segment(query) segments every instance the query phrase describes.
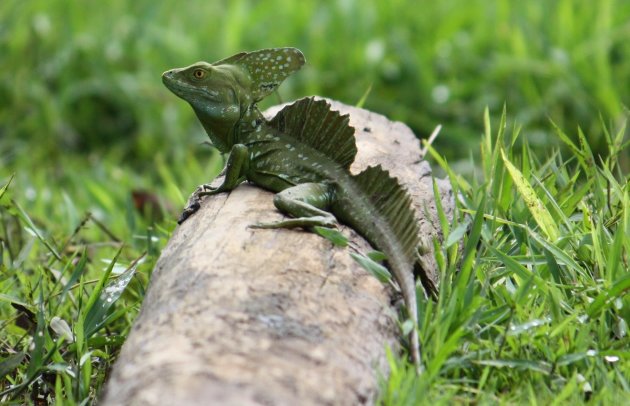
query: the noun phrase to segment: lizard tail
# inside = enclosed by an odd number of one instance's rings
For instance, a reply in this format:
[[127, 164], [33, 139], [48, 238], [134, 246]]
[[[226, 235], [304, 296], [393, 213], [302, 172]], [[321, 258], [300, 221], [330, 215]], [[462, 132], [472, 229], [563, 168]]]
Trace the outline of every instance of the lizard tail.
[[419, 230], [417, 221], [410, 196], [395, 178], [391, 177], [388, 172], [380, 167], [369, 167], [364, 171], [352, 177], [354, 184], [367, 199], [370, 209], [368, 218], [352, 219], [344, 219], [375, 246], [386, 254], [389, 266], [397, 283], [400, 287], [408, 314], [414, 325], [410, 337], [410, 354], [419, 374], [422, 366], [417, 328], [418, 324], [416, 292], [413, 268], [416, 258], [419, 241]]

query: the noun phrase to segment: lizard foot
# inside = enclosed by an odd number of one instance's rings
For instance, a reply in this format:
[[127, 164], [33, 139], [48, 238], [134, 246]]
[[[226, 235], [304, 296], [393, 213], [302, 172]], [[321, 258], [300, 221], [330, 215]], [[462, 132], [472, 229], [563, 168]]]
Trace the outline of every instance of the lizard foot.
[[288, 228], [296, 228], [300, 227], [305, 228], [316, 226], [331, 228], [337, 228], [338, 225], [334, 217], [314, 216], [312, 217], [306, 217], [291, 219], [269, 223], [258, 223], [248, 226], [251, 228], [267, 229]]

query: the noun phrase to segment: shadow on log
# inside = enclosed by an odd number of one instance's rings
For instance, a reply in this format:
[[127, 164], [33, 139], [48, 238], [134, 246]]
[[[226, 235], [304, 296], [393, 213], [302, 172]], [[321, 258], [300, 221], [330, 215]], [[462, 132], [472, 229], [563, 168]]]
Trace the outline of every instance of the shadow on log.
[[[372, 403], [377, 393], [377, 376], [387, 372], [385, 349], [387, 345], [396, 347], [400, 333], [396, 325], [396, 310], [391, 304], [396, 294], [356, 264], [348, 254], [352, 248], [367, 254], [371, 249], [361, 237], [344, 226], [340, 230], [351, 239], [351, 248], [338, 248], [317, 235], [299, 230], [263, 230], [247, 228], [249, 224], [279, 220], [283, 216], [272, 206], [272, 193], [244, 184], [230, 193], [206, 198], [200, 211], [176, 229], [158, 261], [141, 311], [114, 367], [102, 401], [103, 405], [146, 405], [179, 404], [196, 405], [357, 404]], [[423, 239], [430, 247], [432, 238], [438, 234], [430, 168], [420, 157], [419, 141], [405, 125], [364, 110], [329, 101], [335, 110], [350, 114], [350, 124], [356, 128], [358, 155], [351, 171], [357, 173], [369, 165], [380, 164], [407, 186], [418, 211]], [[443, 205], [450, 215], [453, 199], [449, 184], [438, 180]], [[429, 251], [424, 257], [428, 283], [437, 284], [433, 254]]]

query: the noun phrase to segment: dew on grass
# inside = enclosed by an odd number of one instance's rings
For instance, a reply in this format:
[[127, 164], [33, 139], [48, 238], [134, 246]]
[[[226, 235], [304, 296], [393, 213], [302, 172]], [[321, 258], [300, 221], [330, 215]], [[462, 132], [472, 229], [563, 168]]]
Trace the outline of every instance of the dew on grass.
[[611, 355], [608, 355], [604, 356], [605, 361], [609, 362], [610, 363], [614, 363], [619, 361], [621, 359], [617, 356]]
[[34, 16], [32, 21], [32, 25], [35, 32], [42, 37], [45, 37], [51, 31], [52, 27], [51, 19], [47, 14], [43, 13], [39, 13]]
[[25, 196], [27, 200], [32, 201], [34, 201], [37, 197], [37, 191], [32, 187], [26, 187], [24, 191]]
[[509, 330], [509, 335], [515, 335], [523, 333], [536, 328], [542, 326], [551, 322], [551, 317], [546, 317], [541, 319], [535, 319], [522, 324], [514, 325], [510, 325]]
[[433, 88], [431, 92], [431, 96], [434, 102], [438, 104], [443, 104], [447, 102], [449, 100], [450, 96], [450, 90], [448, 86], [441, 84], [439, 84]]
[[74, 371], [72, 367], [73, 366], [68, 365], [65, 370], [65, 371], [70, 377], [75, 378], [76, 376]]
[[374, 64], [378, 63], [383, 60], [385, 52], [385, 45], [382, 39], [379, 38], [369, 41], [365, 48], [365, 58], [368, 63]]
[[74, 336], [70, 327], [66, 321], [58, 316], [54, 316], [50, 322], [50, 326], [55, 333], [59, 336], [64, 337], [69, 341], [74, 341]]

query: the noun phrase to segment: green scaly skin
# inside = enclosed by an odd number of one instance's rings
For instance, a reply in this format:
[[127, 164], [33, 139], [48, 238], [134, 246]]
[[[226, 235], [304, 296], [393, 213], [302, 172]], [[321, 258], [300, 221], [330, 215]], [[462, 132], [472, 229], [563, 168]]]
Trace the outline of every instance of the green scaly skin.
[[[377, 248], [386, 254], [389, 267], [401, 289], [410, 318], [417, 325], [416, 291], [413, 275], [413, 264], [402, 251], [397, 236], [390, 225], [359, 188], [346, 168], [321, 152], [272, 127], [257, 108], [256, 103], [274, 90], [285, 78], [303, 65], [304, 57], [299, 50], [292, 48], [278, 48], [238, 54], [212, 64], [200, 62], [187, 67], [167, 71], [162, 76], [164, 84], [176, 95], [190, 103], [214, 145], [223, 153], [230, 153], [223, 184], [215, 190], [208, 185], [200, 186], [192, 197], [180, 220], [182, 222], [199, 208], [201, 196], [230, 191], [246, 180], [275, 193], [274, 203], [278, 209], [295, 218], [271, 224], [259, 224], [254, 227], [264, 228], [325, 226], [334, 228], [338, 220], [352, 227]], [[418, 371], [422, 369], [417, 332], [415, 327], [411, 335], [411, 354]]]

